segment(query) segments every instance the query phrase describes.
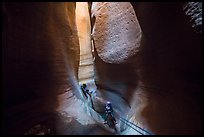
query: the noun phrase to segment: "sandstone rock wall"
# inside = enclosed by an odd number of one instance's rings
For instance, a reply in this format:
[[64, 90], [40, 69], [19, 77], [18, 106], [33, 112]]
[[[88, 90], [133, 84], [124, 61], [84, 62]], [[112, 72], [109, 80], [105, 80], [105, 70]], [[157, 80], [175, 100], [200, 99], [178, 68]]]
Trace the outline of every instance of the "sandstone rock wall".
[[[102, 3], [92, 3], [92, 14], [97, 18], [93, 27], [93, 31], [97, 56], [95, 66], [96, 82], [98, 89], [104, 98], [113, 102], [113, 106], [123, 117], [127, 116], [131, 120], [155, 134], [202, 134], [202, 128], [201, 97], [202, 91], [201, 76], [202, 70], [201, 55], [202, 39], [201, 34], [195, 33], [189, 20], [185, 15], [182, 8], [182, 3], [149, 3], [141, 2], [131, 3], [136, 13], [138, 22], [141, 27], [142, 33], [141, 39], [137, 39], [135, 32], [135, 41], [130, 42], [139, 42], [139, 52], [136, 54], [127, 53], [125, 49], [133, 48], [133, 43], [129, 45], [117, 47], [114, 41], [116, 36], [120, 36], [120, 22], [116, 23], [113, 21], [120, 15], [124, 15], [125, 11], [119, 11], [115, 6], [118, 4]], [[131, 34], [133, 29], [127, 32], [127, 38]], [[134, 30], [138, 28], [138, 24], [135, 24]], [[119, 15], [114, 15], [114, 11], [118, 12]], [[115, 41], [120, 44], [122, 39]], [[126, 22], [124, 18], [123, 26]], [[114, 17], [108, 18], [113, 15]]]
[[91, 46], [91, 31], [90, 16], [89, 12], [88, 3], [86, 2], [80, 2], [76, 3], [76, 20], [78, 33], [79, 37], [80, 51], [80, 60], [78, 74], [80, 84], [81, 83], [85, 83], [89, 81], [93, 80], [94, 75], [93, 70], [93, 58]]
[[[191, 26], [193, 26], [185, 16], [180, 3], [130, 3], [126, 2], [122, 3], [93, 3], [92, 12], [96, 19], [93, 29], [96, 50], [95, 69], [95, 79], [98, 90], [103, 98], [112, 101], [114, 109], [121, 116], [127, 118], [152, 132], [154, 134], [202, 134], [202, 103], [202, 86], [201, 82], [202, 66], [201, 60], [202, 52], [202, 33], [196, 34]], [[2, 92], [3, 126], [3, 134], [21, 134], [34, 124], [47, 119], [51, 119], [54, 126], [60, 127], [63, 123], [56, 119], [51, 118], [54, 112], [61, 102], [66, 102], [69, 97], [60, 94], [66, 89], [70, 92], [78, 93], [78, 88], [77, 75], [79, 60], [79, 45], [75, 20], [75, 3], [50, 3], [3, 3], [2, 7], [3, 11], [3, 38], [2, 81], [3, 88]], [[57, 94], [62, 95], [65, 100], [57, 99]], [[58, 129], [64, 133], [70, 133], [63, 129]], [[66, 106], [61, 106], [61, 108], [66, 108]], [[66, 119], [62, 118], [66, 124]], [[128, 43], [126, 46], [123, 42]]]
[[146, 122], [146, 126], [156, 134], [202, 134], [202, 124], [200, 119], [202, 119], [201, 106], [201, 98], [202, 90], [201, 86], [202, 60], [201, 54], [202, 41], [201, 34], [196, 34], [192, 27], [190, 22], [186, 17], [182, 9], [182, 3], [147, 3], [143, 2], [141, 3], [132, 3], [138, 18], [143, 33], [142, 42], [142, 47], [140, 59], [132, 62], [137, 70], [139, 78], [142, 83], [139, 87], [142, 87], [142, 91], [147, 95], [146, 106], [140, 111], [141, 117]]
[[47, 3], [3, 3], [3, 25], [4, 23], [3, 32], [3, 62], [2, 66], [3, 98], [2, 97], [3, 105], [3, 114], [5, 133], [13, 134], [22, 132], [23, 128], [28, 124], [41, 119], [46, 119], [43, 115], [54, 111], [59, 104], [56, 100], [56, 95], [65, 92], [66, 88], [71, 88], [72, 91], [77, 90], [77, 76], [79, 61], [79, 45], [75, 19], [75, 3], [71, 2], [69, 3], [63, 2], [55, 3], [49, 2]]

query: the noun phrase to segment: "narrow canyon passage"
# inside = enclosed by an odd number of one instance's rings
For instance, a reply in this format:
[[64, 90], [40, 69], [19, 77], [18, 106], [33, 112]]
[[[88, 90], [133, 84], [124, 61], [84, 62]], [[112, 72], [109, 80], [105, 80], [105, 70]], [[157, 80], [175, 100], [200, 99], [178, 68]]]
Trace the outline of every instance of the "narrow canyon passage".
[[86, 2], [77, 2], [76, 5], [76, 22], [79, 39], [80, 51], [80, 60], [79, 69], [78, 73], [79, 83], [86, 83], [93, 80], [94, 78], [94, 71], [93, 67], [94, 62], [92, 54], [91, 45], [91, 28], [89, 10], [88, 3]]
[[[97, 54], [98, 53], [93, 53], [93, 48], [95, 43], [94, 39], [91, 39], [91, 35], [93, 36], [92, 38], [94, 38], [94, 32], [95, 30], [93, 25], [91, 29], [91, 27], [90, 16], [93, 14], [89, 15], [90, 8], [87, 2], [77, 2], [76, 5], [76, 23], [78, 32], [80, 49], [80, 59], [78, 75], [79, 79], [79, 85], [85, 84], [87, 85], [87, 89], [92, 92], [90, 97], [86, 92], [84, 96], [83, 96], [85, 100], [84, 100], [87, 108], [85, 113], [91, 113], [88, 115], [91, 115], [93, 119], [97, 121], [99, 123], [103, 123], [101, 116], [103, 116], [104, 110], [103, 105], [104, 105], [106, 101], [111, 101], [115, 107], [114, 110], [117, 116], [118, 115], [126, 118], [127, 113], [130, 106], [126, 105], [129, 103], [127, 101], [123, 99], [123, 95], [122, 97], [118, 94], [113, 92], [109, 92], [109, 89], [97, 89], [95, 83], [96, 78], [98, 74], [94, 71], [98, 70], [94, 63], [96, 63], [93, 61], [100, 62], [99, 58], [93, 56], [93, 54]], [[133, 129], [128, 132], [123, 132], [128, 128], [124, 126], [124, 123], [121, 123], [118, 116], [118, 119], [117, 129], [122, 132], [119, 134], [141, 134]], [[122, 86], [123, 83], [119, 82], [118, 84]], [[110, 86], [114, 87], [115, 86], [110, 83], [109, 88]], [[131, 9], [131, 4], [127, 4]], [[67, 109], [67, 113], [69, 110], [71, 109]], [[94, 8], [94, 4], [93, 2], [93, 6]], [[131, 10], [133, 11], [133, 7]], [[84, 123], [88, 123], [86, 122], [84, 121]], [[93, 34], [90, 33], [93, 32]], [[69, 104], [71, 103], [66, 103]], [[103, 113], [100, 112], [102, 111]], [[130, 115], [129, 118], [131, 117]]]
[[[2, 26], [2, 133], [6, 135], [72, 135], [151, 135], [193, 135], [202, 134], [202, 63], [202, 2], [159, 3], [145, 2], [54, 2], [12, 3], [2, 2], [2, 9], [3, 17]], [[105, 105], [109, 100], [112, 105], [112, 113], [116, 120], [117, 124], [110, 126], [104, 123], [106, 115]], [[109, 116], [108, 122], [112, 121]]]

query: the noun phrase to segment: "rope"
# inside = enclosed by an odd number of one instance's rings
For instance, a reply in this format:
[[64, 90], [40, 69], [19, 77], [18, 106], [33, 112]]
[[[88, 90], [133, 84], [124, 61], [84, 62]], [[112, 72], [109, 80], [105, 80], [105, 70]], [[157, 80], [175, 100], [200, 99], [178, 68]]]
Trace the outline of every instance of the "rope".
[[[138, 126], [133, 123], [128, 121], [128, 120], [121, 118], [120, 117], [120, 121], [123, 122], [136, 131], [140, 133], [141, 135], [145, 135], [143, 133], [139, 131], [135, 128], [130, 125], [132, 125], [138, 128], [144, 132], [148, 135], [153, 135], [151, 133], [144, 129]], [[127, 123], [128, 123], [129, 124], [127, 124]]]

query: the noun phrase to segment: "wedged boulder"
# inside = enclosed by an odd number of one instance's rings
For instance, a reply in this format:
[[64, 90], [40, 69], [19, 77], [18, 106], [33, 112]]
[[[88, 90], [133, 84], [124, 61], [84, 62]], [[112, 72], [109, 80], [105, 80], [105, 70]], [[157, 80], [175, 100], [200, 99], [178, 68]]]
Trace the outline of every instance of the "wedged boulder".
[[92, 17], [96, 16], [95, 17], [95, 23], [93, 29], [93, 36], [95, 44], [95, 47], [99, 56], [104, 62], [109, 63], [114, 63], [118, 64], [126, 62], [127, 60], [138, 52], [140, 48], [140, 44], [142, 33], [141, 29], [139, 24], [134, 10], [132, 6], [129, 2], [93, 2], [92, 7]]

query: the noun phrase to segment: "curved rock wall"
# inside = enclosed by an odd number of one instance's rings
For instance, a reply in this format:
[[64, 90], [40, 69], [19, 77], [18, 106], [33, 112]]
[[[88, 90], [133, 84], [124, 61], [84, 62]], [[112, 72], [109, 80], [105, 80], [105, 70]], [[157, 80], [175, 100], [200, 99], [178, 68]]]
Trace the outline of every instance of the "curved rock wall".
[[201, 34], [196, 34], [191, 25], [191, 24], [185, 15], [182, 9], [182, 3], [149, 3], [142, 2], [138, 3], [132, 3], [138, 18], [143, 33], [142, 42], [142, 47], [140, 59], [132, 62], [137, 70], [139, 78], [142, 83], [139, 87], [141, 87], [146, 96], [144, 99], [147, 105], [140, 111], [140, 120], [144, 122], [147, 127], [156, 134], [202, 134], [202, 125], [201, 121], [202, 117], [201, 108], [201, 98], [202, 90], [201, 86], [202, 62], [202, 49], [202, 39]]
[[[154, 134], [202, 134], [202, 115], [201, 111], [202, 89], [201, 79], [202, 69], [201, 56], [202, 38], [201, 34], [196, 34], [191, 26], [191, 24], [185, 16], [180, 3], [130, 3], [125, 2], [123, 3], [100, 3], [92, 3], [92, 12], [96, 19], [93, 29], [96, 50], [95, 69], [95, 79], [98, 90], [104, 99], [112, 101], [114, 109], [121, 116], [127, 118], [145, 128], [149, 130]], [[3, 11], [3, 61], [2, 68], [3, 96], [2, 100], [3, 116], [3, 134], [21, 134], [34, 124], [47, 119], [52, 123], [53, 127], [58, 128], [58, 134], [63, 133], [63, 134], [70, 133], [66, 131], [66, 122], [73, 118], [52, 118], [57, 108], [66, 109], [70, 105], [68, 99], [71, 91], [78, 94], [78, 90], [77, 74], [79, 62], [79, 45], [75, 20], [75, 3], [51, 3], [3, 3], [2, 7]], [[87, 133], [84, 129], [75, 122], [75, 129], [80, 127], [80, 133]], [[70, 92], [62, 94], [68, 87]], [[123, 31], [119, 28], [128, 28], [128, 31]], [[134, 21], [127, 25], [129, 19]], [[122, 43], [126, 43], [131, 42], [127, 46]], [[117, 44], [112, 44], [115, 39]], [[57, 99], [58, 93], [61, 96]], [[60, 107], [63, 103], [66, 105]], [[137, 18], [133, 15], [137, 14]], [[79, 133], [75, 131], [71, 133]]]
[[[2, 66], [3, 76], [2, 80], [3, 84], [3, 101], [4, 123], [5, 133], [13, 134], [22, 132], [22, 127], [30, 122], [20, 124], [23, 120], [32, 122], [32, 120], [41, 118], [46, 119], [43, 115], [52, 112], [60, 104], [56, 100], [56, 95], [65, 92], [66, 88], [71, 88], [73, 91], [77, 89], [77, 76], [79, 61], [79, 45], [75, 20], [75, 3], [68, 3], [64, 2], [56, 3], [49, 2], [47, 3], [3, 3], [4, 23], [3, 34], [4, 38], [3, 43], [3, 62]], [[36, 118], [35, 115], [40, 117]], [[20, 125], [16, 125], [17, 122]]]
[[[189, 20], [185, 15], [182, 8], [182, 3], [149, 3], [141, 2], [131, 3], [135, 11], [142, 33], [141, 39], [137, 39], [135, 32], [135, 40], [131, 41], [136, 43], [140, 41], [138, 54], [129, 53], [128, 58], [123, 58], [127, 53], [125, 49], [133, 46], [133, 43], [129, 45], [117, 47], [113, 44], [116, 36], [121, 34], [117, 28], [122, 28], [120, 22], [114, 24], [114, 19], [119, 19], [121, 14], [126, 13], [117, 9], [116, 5], [120, 7], [120, 4], [100, 3], [92, 3], [92, 18], [97, 17], [93, 26], [93, 30], [96, 52], [97, 54], [95, 64], [95, 79], [98, 89], [101, 93], [104, 99], [112, 101], [114, 108], [118, 111], [121, 116], [126, 117], [155, 134], [202, 134], [202, 129], [201, 96], [202, 92], [201, 85], [202, 60], [201, 55], [202, 39], [201, 34], [196, 34], [193, 29]], [[110, 37], [111, 32], [119, 32], [114, 34], [112, 40]], [[110, 11], [116, 11], [119, 15], [116, 15]], [[125, 18], [123, 24], [127, 24]], [[122, 38], [116, 42], [120, 43]], [[134, 24], [136, 29], [138, 25]], [[121, 57], [116, 56], [121, 54]], [[110, 27], [113, 23], [114, 25]]]

